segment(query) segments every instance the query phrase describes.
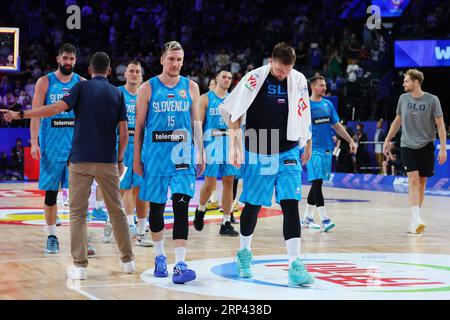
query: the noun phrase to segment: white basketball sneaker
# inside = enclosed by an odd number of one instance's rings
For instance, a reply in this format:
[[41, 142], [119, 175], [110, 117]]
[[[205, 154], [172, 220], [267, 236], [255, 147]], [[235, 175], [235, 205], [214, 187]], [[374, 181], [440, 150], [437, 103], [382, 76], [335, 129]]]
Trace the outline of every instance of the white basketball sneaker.
[[309, 217], [305, 217], [299, 222], [301, 222], [301, 226], [303, 226], [312, 229], [319, 230], [321, 228], [319, 224], [315, 223], [314, 219]]
[[74, 280], [86, 280], [87, 276], [86, 275], [86, 268], [82, 267], [78, 267], [74, 265], [73, 265], [67, 268], [67, 277]]
[[426, 226], [424, 221], [419, 217], [417, 218], [411, 218], [411, 222], [409, 228], [409, 232], [413, 234], [420, 234], [424, 232]]
[[134, 260], [126, 263], [124, 263], [122, 261], [122, 266], [125, 273], [130, 274], [135, 272], [136, 270], [135, 264]]

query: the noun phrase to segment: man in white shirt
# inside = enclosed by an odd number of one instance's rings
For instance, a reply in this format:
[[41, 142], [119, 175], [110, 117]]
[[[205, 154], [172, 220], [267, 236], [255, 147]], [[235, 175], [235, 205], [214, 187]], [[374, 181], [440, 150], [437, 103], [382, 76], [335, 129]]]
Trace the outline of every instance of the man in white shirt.
[[348, 81], [351, 82], [355, 82], [356, 80], [357, 71], [359, 70], [359, 66], [357, 64], [357, 60], [353, 58], [351, 64], [348, 65], [347, 68], [346, 72], [348, 76]]

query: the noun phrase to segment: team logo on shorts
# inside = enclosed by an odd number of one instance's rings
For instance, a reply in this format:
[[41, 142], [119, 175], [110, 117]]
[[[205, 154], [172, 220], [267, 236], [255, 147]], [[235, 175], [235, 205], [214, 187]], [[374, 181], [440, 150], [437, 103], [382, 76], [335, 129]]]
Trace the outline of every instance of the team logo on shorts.
[[186, 99], [187, 95], [186, 90], [183, 89], [179, 91], [179, 93], [180, 97], [184, 99], [185, 97]]

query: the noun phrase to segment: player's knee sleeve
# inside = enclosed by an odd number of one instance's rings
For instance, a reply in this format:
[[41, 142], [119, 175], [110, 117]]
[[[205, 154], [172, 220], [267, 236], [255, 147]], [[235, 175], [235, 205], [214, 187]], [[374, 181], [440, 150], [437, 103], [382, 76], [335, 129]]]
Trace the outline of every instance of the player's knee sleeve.
[[287, 200], [281, 200], [280, 205], [282, 209], [283, 215], [283, 230], [284, 240], [288, 240], [292, 238], [299, 238], [301, 235], [300, 221], [298, 205], [299, 200], [292, 199]]
[[315, 189], [314, 184], [312, 184], [308, 194], [307, 200], [307, 204], [311, 205], [315, 205], [314, 190]]
[[57, 201], [57, 197], [58, 191], [46, 191], [45, 194], [45, 202], [44, 200], [45, 205], [49, 206], [53, 206], [56, 205]]
[[322, 187], [323, 181], [322, 179], [313, 180], [315, 205], [318, 207], [324, 206], [324, 199], [322, 191]]
[[186, 240], [188, 239], [188, 232], [189, 228], [188, 223], [188, 216], [189, 204], [191, 197], [187, 195], [183, 194], [173, 194], [172, 199], [173, 205], [174, 219], [173, 236], [173, 240], [181, 239]]
[[165, 208], [165, 203], [162, 204], [150, 202], [150, 207], [149, 220], [150, 230], [155, 233], [164, 230], [164, 218], [163, 216]]
[[245, 236], [249, 236], [252, 235], [255, 229], [257, 223], [257, 219], [260, 209], [261, 209], [261, 205], [254, 205], [247, 203], [245, 203], [245, 205], [240, 217], [240, 229], [241, 235]]

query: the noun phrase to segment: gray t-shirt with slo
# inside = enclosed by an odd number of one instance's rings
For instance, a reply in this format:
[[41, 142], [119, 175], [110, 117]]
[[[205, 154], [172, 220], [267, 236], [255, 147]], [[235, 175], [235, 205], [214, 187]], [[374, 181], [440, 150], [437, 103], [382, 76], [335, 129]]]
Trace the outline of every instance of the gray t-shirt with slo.
[[423, 96], [419, 98], [412, 97], [410, 93], [402, 94], [399, 99], [396, 113], [402, 118], [402, 126], [401, 147], [405, 147], [414, 149], [418, 149], [423, 147], [429, 143], [435, 141], [436, 135], [435, 118], [443, 116], [443, 114], [439, 100], [436, 96], [426, 92], [425, 91]]

